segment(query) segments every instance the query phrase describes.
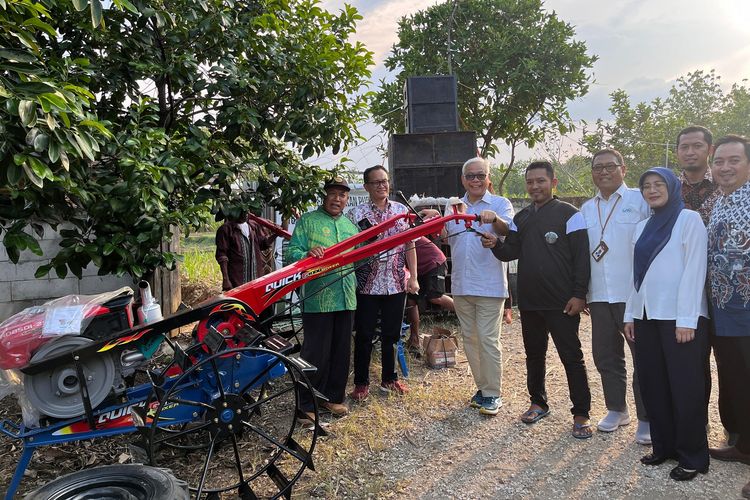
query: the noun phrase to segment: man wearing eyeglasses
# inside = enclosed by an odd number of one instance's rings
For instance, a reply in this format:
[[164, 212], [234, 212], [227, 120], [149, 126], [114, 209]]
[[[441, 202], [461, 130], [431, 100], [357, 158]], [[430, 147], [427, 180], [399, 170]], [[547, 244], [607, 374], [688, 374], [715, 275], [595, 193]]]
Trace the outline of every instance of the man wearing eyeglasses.
[[[513, 207], [506, 198], [492, 194], [487, 190], [490, 184], [488, 163], [480, 156], [465, 161], [462, 170], [462, 183], [467, 192], [461, 200], [463, 211], [481, 216], [481, 222], [473, 232], [466, 232], [463, 223], [447, 223], [444, 232], [451, 247], [452, 264], [451, 275], [451, 289], [456, 313], [460, 322], [463, 346], [478, 390], [468, 403], [483, 414], [493, 416], [497, 414], [501, 405], [501, 390], [502, 362], [500, 346], [501, 317], [505, 300], [508, 296], [508, 285], [505, 270], [507, 265], [494, 258], [492, 254], [484, 249], [479, 236], [483, 233], [498, 235], [508, 235], [508, 225], [513, 219]], [[424, 210], [423, 214], [430, 217], [440, 214], [435, 210]]]
[[[592, 352], [595, 365], [601, 377], [605, 402], [608, 412], [597, 424], [598, 431], [613, 432], [631, 421], [626, 401], [627, 375], [624, 347], [626, 340], [622, 333], [624, 312], [632, 281], [632, 267], [631, 242], [638, 222], [649, 217], [650, 211], [639, 190], [627, 187], [624, 181], [627, 170], [621, 154], [614, 149], [602, 149], [594, 154], [592, 161], [592, 180], [598, 191], [594, 197], [583, 204], [581, 210], [585, 220], [588, 234], [591, 270], [587, 300], [591, 315], [592, 331]], [[650, 428], [640, 392], [639, 384], [634, 370], [632, 384], [638, 421], [635, 439], [637, 443], [647, 445], [651, 443]], [[627, 340], [632, 359], [634, 344]]]
[[[372, 349], [372, 343], [378, 318], [380, 316], [380, 336], [382, 361], [380, 390], [384, 393], [402, 395], [409, 391], [408, 387], [398, 379], [395, 367], [395, 346], [400, 337], [406, 293], [416, 294], [419, 290], [417, 278], [417, 261], [414, 243], [410, 242], [392, 249], [363, 263], [356, 269], [357, 285], [357, 310], [355, 319], [354, 380], [355, 387], [351, 397], [356, 401], [362, 401], [369, 396], [369, 371]], [[377, 165], [364, 170], [364, 184], [369, 196], [368, 202], [356, 206], [347, 214], [354, 224], [363, 229], [379, 224], [394, 216], [409, 211], [405, 206], [388, 198], [390, 189], [388, 173], [383, 166]], [[408, 229], [409, 225], [404, 219], [378, 237], [384, 238]], [[410, 272], [408, 280], [404, 269], [406, 263]]]

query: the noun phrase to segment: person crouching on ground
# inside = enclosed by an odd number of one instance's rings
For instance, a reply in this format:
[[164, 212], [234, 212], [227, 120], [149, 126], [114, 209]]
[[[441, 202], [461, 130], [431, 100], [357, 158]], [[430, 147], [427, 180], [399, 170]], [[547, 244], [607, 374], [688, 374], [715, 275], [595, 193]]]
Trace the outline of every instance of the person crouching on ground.
[[655, 166], [640, 177], [639, 185], [643, 196], [653, 212], [651, 217], [639, 223], [633, 238], [633, 287], [626, 304], [624, 319], [625, 336], [635, 343], [635, 364], [641, 387], [641, 393], [651, 424], [652, 453], [640, 458], [643, 465], [658, 465], [669, 459], [676, 459], [679, 464], [670, 471], [670, 478], [679, 481], [692, 480], [698, 472], [706, 473], [710, 464], [706, 432], [706, 414], [704, 360], [708, 350], [708, 319], [705, 285], [707, 266], [707, 233], [699, 214], [685, 208], [680, 193], [680, 181], [670, 169]]
[[451, 312], [455, 311], [453, 299], [445, 293], [445, 279], [447, 271], [446, 257], [437, 245], [425, 237], [421, 237], [415, 243], [417, 258], [417, 271], [420, 288], [418, 294], [407, 294], [407, 315], [410, 325], [410, 336], [407, 343], [409, 351], [416, 355], [420, 355], [420, 343], [419, 330], [420, 324], [419, 301], [420, 297], [429, 302]]

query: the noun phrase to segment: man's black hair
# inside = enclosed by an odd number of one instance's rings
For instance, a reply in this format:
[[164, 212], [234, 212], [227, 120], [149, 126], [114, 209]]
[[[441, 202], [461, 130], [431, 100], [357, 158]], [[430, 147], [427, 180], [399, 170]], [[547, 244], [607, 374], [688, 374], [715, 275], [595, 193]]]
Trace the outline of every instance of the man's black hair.
[[691, 133], [697, 132], [701, 132], [704, 137], [704, 141], [710, 146], [712, 145], [713, 137], [712, 133], [706, 127], [697, 125], [692, 125], [683, 129], [678, 133], [677, 138], [677, 146], [679, 146], [680, 138], [684, 135]]
[[738, 135], [733, 134], [729, 134], [717, 140], [715, 144], [714, 151], [714, 155], [719, 146], [732, 143], [738, 143], [743, 145], [745, 154], [747, 160], [750, 160], [750, 141], [748, 138]]
[[381, 165], [376, 165], [366, 169], [363, 174], [363, 180], [365, 184], [368, 183], [369, 179], [368, 179], [370, 172], [377, 170], [381, 170], [387, 174], [388, 174], [388, 172], [386, 168]]
[[548, 161], [533, 161], [526, 167], [524, 175], [526, 177], [527, 172], [534, 169], [542, 169], [546, 170], [546, 171], [549, 176], [550, 180], [555, 179], [555, 173], [553, 165]]

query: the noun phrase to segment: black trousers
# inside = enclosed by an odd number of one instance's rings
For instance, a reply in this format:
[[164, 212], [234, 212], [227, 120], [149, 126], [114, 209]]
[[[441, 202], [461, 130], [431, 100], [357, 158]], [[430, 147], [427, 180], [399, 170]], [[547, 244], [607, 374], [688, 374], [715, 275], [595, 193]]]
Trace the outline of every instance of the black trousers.
[[717, 363], [719, 386], [719, 410], [722, 422], [727, 431], [740, 434], [736, 447], [744, 453], [750, 453], [750, 336], [735, 337], [713, 336], [714, 353]]
[[397, 380], [398, 376], [395, 369], [395, 346], [400, 337], [406, 292], [390, 295], [373, 295], [357, 294], [357, 310], [355, 324], [354, 373], [354, 385], [369, 385], [369, 367], [378, 317], [381, 319], [381, 329], [380, 334], [382, 362], [381, 382], [386, 383]]
[[527, 384], [531, 403], [538, 405], [544, 409], [548, 409], [547, 397], [545, 385], [546, 359], [549, 335], [551, 335], [565, 370], [572, 404], [571, 413], [575, 416], [582, 416], [588, 418], [591, 404], [591, 397], [583, 354], [578, 334], [580, 315], [570, 316], [557, 310], [532, 311], [520, 310], [522, 333], [526, 356]]
[[703, 470], [708, 467], [709, 459], [706, 431], [706, 413], [704, 362], [708, 352], [708, 319], [700, 317], [694, 340], [686, 343], [677, 343], [675, 334], [676, 324], [674, 320], [634, 320], [635, 342], [635, 366], [638, 371], [642, 397], [649, 416], [653, 453], [660, 457], [677, 457], [680, 466], [689, 469]]
[[[351, 337], [354, 315], [354, 311], [349, 310], [324, 313], [303, 313], [302, 317], [304, 336], [300, 356], [317, 368], [317, 372], [307, 375], [314, 388], [324, 395], [333, 403], [340, 403], [344, 401], [349, 370], [351, 346]], [[313, 411], [312, 395], [306, 391], [302, 391], [301, 398], [301, 406], [304, 411]]]

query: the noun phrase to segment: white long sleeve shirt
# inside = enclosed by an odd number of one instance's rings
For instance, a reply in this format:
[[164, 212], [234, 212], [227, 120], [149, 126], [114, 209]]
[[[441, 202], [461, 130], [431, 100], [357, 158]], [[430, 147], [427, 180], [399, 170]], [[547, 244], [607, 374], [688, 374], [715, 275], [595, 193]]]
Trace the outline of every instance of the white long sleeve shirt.
[[589, 253], [591, 254], [603, 240], [609, 249], [598, 262], [590, 256], [591, 272], [587, 298], [587, 302], [626, 303], [632, 287], [632, 269], [633, 265], [632, 242], [638, 222], [650, 217], [650, 210], [638, 189], [628, 187], [623, 183], [608, 199], [604, 199], [600, 192], [582, 205], [581, 212], [586, 221], [589, 243]]
[[[644, 309], [648, 319], [659, 320], [676, 320], [676, 327], [696, 329], [699, 316], [708, 317], [705, 283], [707, 264], [707, 232], [699, 214], [695, 211], [684, 209], [679, 215], [672, 231], [670, 240], [652, 262], [644, 278], [639, 291], [635, 290], [632, 277], [630, 281], [631, 291], [625, 307], [624, 322], [631, 322], [635, 319], [643, 319]], [[632, 250], [649, 219], [639, 222], [631, 244]]]

